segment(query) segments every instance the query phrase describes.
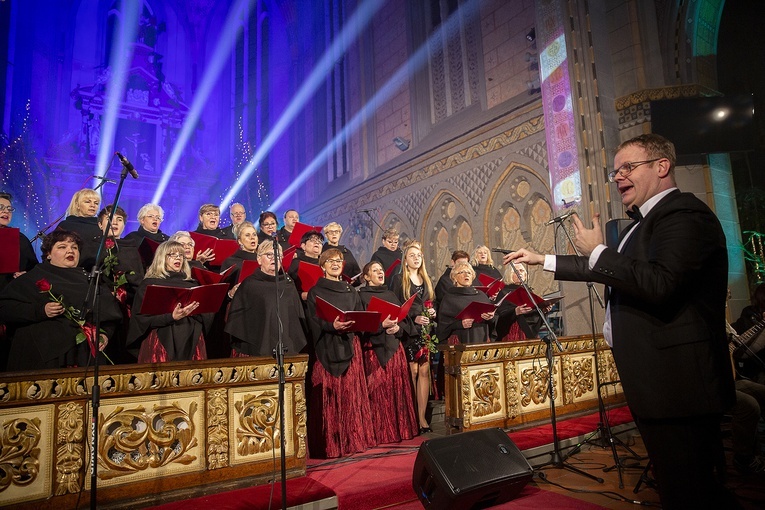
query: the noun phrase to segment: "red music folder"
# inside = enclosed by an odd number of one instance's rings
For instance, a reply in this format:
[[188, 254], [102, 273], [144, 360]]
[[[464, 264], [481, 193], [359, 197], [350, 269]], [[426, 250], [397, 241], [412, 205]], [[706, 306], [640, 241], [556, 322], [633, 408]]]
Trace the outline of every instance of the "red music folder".
[[341, 278], [347, 283], [352, 284], [356, 281], [358, 280], [362, 273], [360, 273], [352, 277], [350, 277], [344, 274], [341, 275]]
[[[505, 296], [514, 304], [517, 306], [523, 306], [534, 307], [534, 305], [530, 299], [527, 292], [523, 287], [520, 287]], [[535, 302], [542, 308], [553, 305], [562, 299], [562, 294], [545, 299], [533, 293], [532, 294]]]
[[489, 296], [495, 296], [507, 285], [500, 279], [495, 279], [485, 274], [479, 274], [477, 279], [481, 282], [481, 286], [476, 286], [475, 288], [484, 292]]
[[179, 302], [182, 306], [186, 306], [195, 300], [200, 303], [199, 307], [194, 311], [192, 315], [218, 312], [230, 285], [226, 283], [215, 284], [184, 288], [156, 285], [149, 285], [146, 290], [139, 314], [152, 315], [171, 313]]
[[294, 226], [288, 241], [291, 246], [300, 246], [302, 236], [306, 233], [311, 231], [315, 231], [321, 233], [323, 227], [317, 226], [313, 226], [298, 222]]
[[226, 282], [236, 268], [236, 266], [232, 266], [220, 273], [193, 266], [191, 268], [191, 276], [195, 279], [202, 285], [208, 285]]
[[236, 283], [240, 283], [245, 279], [253, 274], [260, 266], [258, 260], [244, 260], [239, 275], [238, 282]]
[[322, 268], [320, 266], [302, 261], [299, 261], [298, 274], [303, 292], [309, 291], [324, 275]]
[[474, 301], [467, 305], [455, 318], [459, 320], [468, 319], [472, 319], [476, 322], [480, 322], [483, 321], [481, 314], [495, 312], [502, 303], [510, 294], [507, 294], [496, 303], [486, 303]]
[[291, 247], [283, 251], [282, 258], [282, 267], [285, 272], [289, 269], [292, 261], [296, 253], [297, 247], [292, 245]]
[[4, 247], [0, 251], [0, 273], [15, 273], [20, 271], [20, 231], [18, 228], [6, 227], [0, 227], [0, 246]]
[[138, 251], [144, 265], [146, 267], [150, 266], [154, 258], [155, 253], [160, 244], [153, 240], [147, 237], [144, 237], [139, 246]]
[[215, 237], [195, 232], [190, 232], [190, 237], [195, 241], [194, 254], [194, 259], [201, 252], [211, 248], [214, 253], [214, 258], [210, 260], [210, 264], [219, 266], [229, 257], [239, 250], [239, 245], [237, 241], [229, 239], [219, 239]]
[[374, 311], [380, 313], [380, 322], [384, 321], [388, 317], [399, 322], [403, 321], [406, 318], [417, 294], [413, 294], [404, 304], [400, 306], [382, 299], [375, 296], [372, 297], [367, 307], [367, 311]]
[[391, 265], [385, 272], [385, 276], [386, 280], [393, 274], [395, 270], [401, 263], [401, 259], [396, 259]]
[[379, 329], [381, 321], [380, 312], [366, 311], [342, 311], [321, 298], [317, 296], [316, 301], [316, 315], [321, 319], [328, 322], [332, 322], [339, 317], [340, 322], [355, 321], [351, 327], [350, 331], [376, 333]]

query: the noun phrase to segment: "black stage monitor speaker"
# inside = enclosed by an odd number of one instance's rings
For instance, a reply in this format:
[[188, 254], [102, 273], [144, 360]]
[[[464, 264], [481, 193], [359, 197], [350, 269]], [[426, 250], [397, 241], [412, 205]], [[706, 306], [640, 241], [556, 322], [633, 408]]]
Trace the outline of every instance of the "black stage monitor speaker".
[[413, 488], [424, 508], [442, 510], [484, 508], [508, 501], [516, 497], [533, 476], [533, 470], [518, 448], [500, 427], [462, 433], [446, 437], [429, 440], [422, 443], [415, 461], [413, 475]]

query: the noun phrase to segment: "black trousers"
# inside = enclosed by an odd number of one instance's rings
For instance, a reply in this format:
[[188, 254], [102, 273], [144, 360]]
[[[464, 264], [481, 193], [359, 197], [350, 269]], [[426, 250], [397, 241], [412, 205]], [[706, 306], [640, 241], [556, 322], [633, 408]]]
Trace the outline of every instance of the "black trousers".
[[647, 452], [652, 462], [663, 509], [739, 508], [737, 502], [723, 486], [716, 472], [725, 469], [725, 461], [720, 430], [721, 414], [676, 418], [654, 419], [646, 419], [635, 416], [635, 420], [646, 447]]

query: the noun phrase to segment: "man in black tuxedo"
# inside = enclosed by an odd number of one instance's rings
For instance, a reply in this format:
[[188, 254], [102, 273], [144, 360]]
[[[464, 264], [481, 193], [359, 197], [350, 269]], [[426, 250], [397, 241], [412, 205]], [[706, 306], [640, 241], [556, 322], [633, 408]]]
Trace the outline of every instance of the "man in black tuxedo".
[[735, 402], [734, 382], [726, 345], [725, 306], [727, 290], [727, 256], [725, 236], [714, 212], [692, 194], [677, 190], [674, 175], [676, 157], [673, 143], [658, 135], [648, 133], [620, 144], [609, 179], [617, 186], [628, 214], [636, 220], [620, 233], [618, 246], [604, 246], [598, 214], [593, 219], [593, 228], [588, 230], [577, 216], [572, 217], [576, 245], [583, 256], [545, 256], [523, 249], [505, 256], [505, 264], [517, 259], [555, 272], [556, 280], [589, 281], [607, 284], [609, 293], [603, 334], [612, 349], [626, 397], [653, 465], [663, 508], [729, 508], [732, 503], [714, 475], [724, 462], [720, 428], [721, 414]]

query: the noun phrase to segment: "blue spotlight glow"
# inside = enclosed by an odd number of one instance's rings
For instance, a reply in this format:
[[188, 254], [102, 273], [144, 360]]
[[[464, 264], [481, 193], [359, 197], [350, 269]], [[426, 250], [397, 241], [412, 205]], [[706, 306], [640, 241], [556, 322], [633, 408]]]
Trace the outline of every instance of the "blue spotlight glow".
[[208, 68], [206, 70], [199, 87], [195, 92], [192, 104], [168, 160], [157, 188], [152, 199], [152, 203], [160, 203], [162, 197], [179, 162], [183, 152], [196, 127], [202, 111], [219, 77], [224, 66], [229, 62], [231, 53], [242, 30], [242, 15], [248, 13], [254, 0], [238, 0], [229, 11], [220, 36]]
[[279, 138], [298, 115], [301, 110], [323, 83], [326, 76], [330, 72], [339, 56], [345, 53], [353, 40], [359, 35], [382, 5], [385, 0], [367, 0], [359, 6], [345, 24], [342, 31], [334, 40], [305, 81], [272, 129], [260, 144], [247, 166], [243, 169], [240, 177], [225, 196], [220, 205], [222, 210], [231, 203], [244, 186], [249, 178], [273, 147]]
[[343, 128], [301, 172], [273, 203], [269, 206], [269, 210], [276, 210], [309, 179], [335, 150], [337, 143], [357, 130], [367, 118], [371, 116], [377, 108], [390, 98], [399, 88], [428, 58], [428, 48], [434, 41], [442, 38], [443, 34], [455, 29], [460, 22], [461, 15], [470, 16], [474, 14], [479, 1], [473, 0], [464, 4], [423, 43], [411, 57], [393, 75]]
[[96, 164], [96, 175], [104, 176], [113, 156], [112, 152], [119, 112], [122, 105], [125, 91], [128, 68], [132, 61], [132, 42], [135, 38], [137, 31], [140, 11], [142, 7], [142, 2], [122, 2], [122, 16], [115, 31], [109, 63], [111, 71], [107, 87], [104, 113]]

